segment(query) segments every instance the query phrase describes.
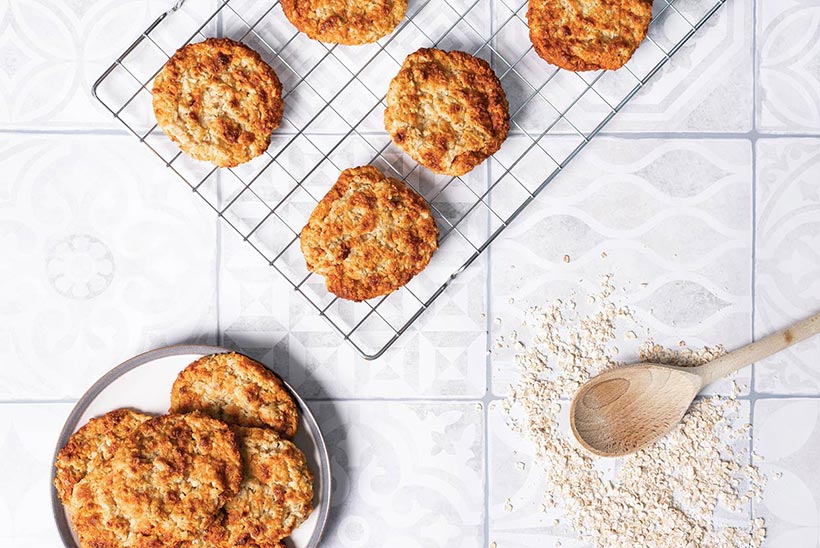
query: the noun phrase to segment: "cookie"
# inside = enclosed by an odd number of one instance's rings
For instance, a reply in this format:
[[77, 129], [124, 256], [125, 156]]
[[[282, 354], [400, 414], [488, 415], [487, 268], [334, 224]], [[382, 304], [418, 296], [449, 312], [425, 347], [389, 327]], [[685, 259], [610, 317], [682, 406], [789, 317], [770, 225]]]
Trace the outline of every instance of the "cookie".
[[420, 164], [437, 173], [458, 176], [468, 172], [498, 150], [506, 138], [509, 130], [508, 102], [500, 81], [485, 61], [463, 52], [422, 48], [406, 57], [399, 72], [391, 81], [387, 95], [387, 107], [384, 114], [384, 124], [393, 141]]
[[309, 270], [324, 276], [327, 290], [344, 299], [360, 301], [387, 294], [403, 286], [426, 267], [437, 247], [438, 231], [429, 207], [423, 198], [399, 180], [386, 177], [375, 167], [366, 166], [344, 170], [334, 185], [314, 209], [300, 236], [300, 245]]
[[200, 413], [159, 416], [143, 422], [120, 446], [113, 457], [87, 475], [75, 486], [68, 507], [72, 522], [83, 546], [96, 548], [173, 546], [178, 542], [199, 538], [212, 523], [217, 513], [239, 490], [242, 479], [242, 461], [233, 433], [226, 424]]
[[223, 353], [203, 357], [195, 361], [180, 372], [172, 387], [171, 398], [171, 412], [182, 413], [198, 410], [233, 425], [267, 427], [272, 428], [286, 438], [291, 438], [296, 434], [299, 418], [297, 405], [280, 379], [263, 365], [243, 355], [236, 353]]
[[274, 70], [264, 62], [257, 52], [238, 42], [228, 39], [210, 38], [202, 42], [187, 45], [179, 49], [164, 66], [153, 82], [153, 108], [159, 127], [186, 153], [196, 159], [211, 162], [217, 166], [230, 167], [246, 162], [263, 153], [269, 146], [272, 132], [280, 123], [283, 113], [282, 86]]
[[311, 38], [322, 42], [349, 45], [372, 43], [391, 33], [403, 18], [407, 8], [407, 0], [282, 0], [281, 4], [287, 18], [297, 29]]
[[537, 54], [553, 65], [572, 71], [585, 71], [602, 69], [613, 70], [620, 68], [629, 60], [645, 37], [652, 17], [652, 0], [621, 0], [614, 2], [607, 0], [530, 0], [527, 16], [531, 41]]
[[225, 504], [222, 523], [210, 529], [207, 538], [216, 545], [227, 539], [227, 546], [253, 546], [268, 547], [273, 546], [288, 535], [308, 518], [312, 511], [313, 491], [313, 478], [304, 455], [292, 442], [283, 439], [270, 429], [233, 427], [244, 463], [244, 477], [239, 492]]
[[72, 435], [66, 445], [59, 451], [55, 463], [54, 485], [61, 501], [65, 503], [70, 499], [74, 486], [90, 472], [112, 457], [120, 444], [124, 440], [141, 424], [152, 417], [129, 409], [117, 409], [99, 417], [94, 418]]

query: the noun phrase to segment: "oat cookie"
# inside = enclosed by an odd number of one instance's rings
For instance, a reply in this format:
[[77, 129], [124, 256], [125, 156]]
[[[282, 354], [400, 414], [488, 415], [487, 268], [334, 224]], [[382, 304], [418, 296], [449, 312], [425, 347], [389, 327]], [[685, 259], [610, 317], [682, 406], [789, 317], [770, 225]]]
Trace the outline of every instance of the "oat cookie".
[[297, 29], [313, 39], [328, 43], [356, 45], [374, 42], [391, 33], [403, 18], [407, 8], [407, 0], [282, 0], [281, 4], [287, 18]]
[[54, 483], [59, 498], [65, 504], [70, 499], [74, 486], [90, 472], [112, 457], [121, 442], [129, 436], [133, 430], [152, 417], [129, 409], [118, 409], [92, 419], [71, 436], [67, 444], [59, 451], [55, 464], [56, 469]]
[[202, 535], [211, 524], [218, 510], [238, 492], [242, 478], [242, 461], [233, 433], [226, 424], [200, 413], [161, 416], [144, 421], [120, 446], [112, 458], [91, 472], [75, 486], [68, 507], [74, 525], [83, 546], [95, 548], [174, 546], [178, 542], [192, 540]]
[[328, 290], [341, 298], [360, 301], [387, 294], [403, 286], [426, 267], [437, 247], [438, 231], [429, 207], [423, 198], [399, 180], [386, 177], [375, 167], [365, 166], [343, 171], [334, 185], [315, 208], [301, 233], [300, 244], [309, 270], [323, 276]]
[[584, 71], [602, 69], [614, 70], [623, 66], [631, 57], [646, 35], [652, 15], [652, 0], [647, 0], [530, 0], [527, 15], [531, 41], [538, 55], [553, 65], [572, 71]]
[[153, 87], [153, 107], [159, 127], [185, 152], [196, 159], [211, 162], [218, 166], [236, 166], [263, 153], [269, 147], [272, 132], [279, 124], [283, 115], [282, 86], [273, 69], [263, 61], [257, 52], [238, 42], [228, 39], [210, 38], [202, 42], [187, 45], [177, 51], [162, 69], [155, 79]]
[[[224, 508], [221, 537], [229, 539], [228, 546], [245, 546], [256, 544], [262, 547], [268, 547], [276, 544], [307, 519], [312, 511], [313, 491], [313, 476], [308, 468], [304, 454], [292, 443], [280, 437], [270, 429], [234, 427], [244, 465], [244, 477], [238, 494], [228, 501]], [[216, 526], [208, 533], [213, 535]]]
[[233, 425], [267, 427], [272, 428], [286, 438], [291, 438], [296, 434], [299, 418], [297, 405], [280, 379], [263, 365], [243, 355], [236, 353], [224, 353], [202, 357], [186, 367], [178, 376], [172, 387], [171, 398], [171, 412], [182, 413], [197, 410]]
[[506, 138], [509, 130], [508, 102], [500, 81], [485, 61], [463, 52], [422, 48], [407, 56], [399, 72], [390, 83], [384, 119], [385, 126], [393, 141], [419, 163], [437, 173], [462, 176], [498, 150]]

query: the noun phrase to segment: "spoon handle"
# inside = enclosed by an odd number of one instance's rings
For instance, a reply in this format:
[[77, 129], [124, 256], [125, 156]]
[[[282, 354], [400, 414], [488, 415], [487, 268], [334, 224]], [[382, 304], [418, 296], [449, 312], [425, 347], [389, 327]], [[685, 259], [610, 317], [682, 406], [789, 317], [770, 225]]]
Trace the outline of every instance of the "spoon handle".
[[695, 368], [695, 372], [701, 377], [703, 387], [744, 367], [778, 352], [790, 346], [820, 333], [820, 312], [791, 326], [718, 358], [705, 365]]

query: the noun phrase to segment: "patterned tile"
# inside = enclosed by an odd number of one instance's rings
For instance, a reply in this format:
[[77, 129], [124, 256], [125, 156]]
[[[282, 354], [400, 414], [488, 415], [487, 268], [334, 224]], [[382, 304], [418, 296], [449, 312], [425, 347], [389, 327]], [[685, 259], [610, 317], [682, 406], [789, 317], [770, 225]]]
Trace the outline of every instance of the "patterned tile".
[[[273, 268], [234, 233], [226, 232], [222, 239], [222, 264], [220, 272], [220, 324], [224, 334], [224, 344], [238, 348], [262, 360], [277, 364], [289, 381], [305, 397], [357, 398], [376, 397], [481, 397], [485, 394], [486, 332], [484, 315], [486, 290], [485, 261], [480, 261], [461, 275], [438, 299], [430, 311], [422, 315], [382, 358], [371, 362], [364, 361]], [[319, 281], [314, 290], [324, 295], [325, 290]]]
[[17, 548], [41, 548], [62, 546], [51, 512], [51, 461], [59, 433], [73, 404], [2, 404], [0, 408], [0, 483], [3, 487], [0, 491], [0, 545]]
[[816, 547], [820, 541], [820, 479], [815, 471], [820, 452], [820, 399], [760, 399], [755, 403], [754, 426], [754, 451], [759, 457], [754, 460], [769, 478], [769, 482], [764, 492], [763, 502], [756, 505], [755, 514], [765, 518], [767, 531], [767, 546], [774, 548]]
[[14, 259], [0, 263], [0, 361], [15, 367], [0, 367], [0, 400], [79, 397], [102, 372], [141, 351], [175, 342], [212, 340], [215, 326], [215, 219], [179, 180], [128, 137], [41, 136], [5, 136], [0, 141], [0, 169], [5, 175], [0, 181], [0, 254]]
[[[113, 3], [102, 0], [74, 0], [67, 2], [28, 0], [10, 0], [0, 4], [0, 89], [0, 128], [122, 127], [92, 98], [91, 88], [96, 79], [157, 16], [169, 7], [170, 2], [163, 0], [128, 0]], [[205, 4], [216, 5], [209, 1], [192, 2], [178, 18], [190, 24], [196, 15], [203, 16]], [[122, 82], [131, 89], [137, 82], [124, 71]]]
[[758, 0], [757, 4], [758, 96], [756, 107], [757, 126], [761, 131], [775, 133], [820, 132], [820, 48], [820, 6], [816, 2], [800, 0]]
[[[502, 319], [502, 324], [493, 323], [492, 340], [520, 327], [525, 308], [576, 294], [584, 302], [586, 295], [596, 291], [600, 274], [615, 273], [615, 285], [623, 288], [623, 299], [656, 342], [675, 347], [682, 339], [689, 346], [721, 343], [731, 349], [751, 339], [751, 150], [748, 142], [731, 140], [636, 140], [601, 138], [593, 142], [502, 235], [492, 250], [492, 317]], [[493, 352], [493, 393], [503, 394], [515, 375], [511, 352]], [[502, 192], [493, 207], [504, 208]], [[623, 351], [620, 356], [626, 362], [636, 357]], [[517, 176], [527, 185], [526, 173]]]
[[[757, 141], [757, 177], [755, 326], [756, 336], [761, 337], [820, 310], [820, 203], [820, 139], [773, 139]], [[817, 357], [820, 353], [820, 340], [814, 337], [757, 364], [755, 371], [755, 387], [756, 391], [789, 394], [820, 394], [820, 372], [817, 368]]]
[[333, 479], [332, 506], [323, 546], [336, 547], [389, 546], [466, 548], [484, 545], [484, 442], [483, 411], [480, 403], [426, 403], [338, 402], [313, 404], [330, 451]]

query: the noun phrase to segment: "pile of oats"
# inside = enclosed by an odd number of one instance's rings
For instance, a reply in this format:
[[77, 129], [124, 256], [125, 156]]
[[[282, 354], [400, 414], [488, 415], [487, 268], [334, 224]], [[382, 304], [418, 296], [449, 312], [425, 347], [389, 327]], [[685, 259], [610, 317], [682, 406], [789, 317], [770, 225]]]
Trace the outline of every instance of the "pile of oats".
[[[567, 428], [569, 401], [582, 383], [604, 369], [622, 365], [613, 358], [618, 354], [616, 334], [623, 323], [635, 327], [624, 335], [626, 340], [635, 340], [638, 329], [629, 310], [616, 304], [611, 276], [602, 277], [600, 291], [586, 300], [593, 310], [582, 314], [575, 302], [557, 302], [527, 311], [526, 329], [532, 335], [526, 343], [513, 332], [498, 344], [515, 348], [521, 378], [504, 404], [511, 427], [526, 436], [535, 447], [536, 462], [546, 472], [544, 511], [557, 511], [563, 516], [560, 521], [577, 533], [580, 539], [600, 548], [637, 547], [678, 548], [758, 548], [766, 535], [763, 519], [750, 519], [745, 511], [753, 498], [759, 498], [766, 480], [755, 467], [742, 463], [748, 460], [748, 444], [750, 424], [737, 426], [740, 403], [737, 399], [738, 386], [730, 396], [698, 398], [680, 425], [658, 443], [626, 458], [602, 459], [589, 454], [578, 445]], [[668, 350], [648, 341], [637, 347], [640, 360], [687, 366], [700, 365], [726, 352], [720, 347]]]

